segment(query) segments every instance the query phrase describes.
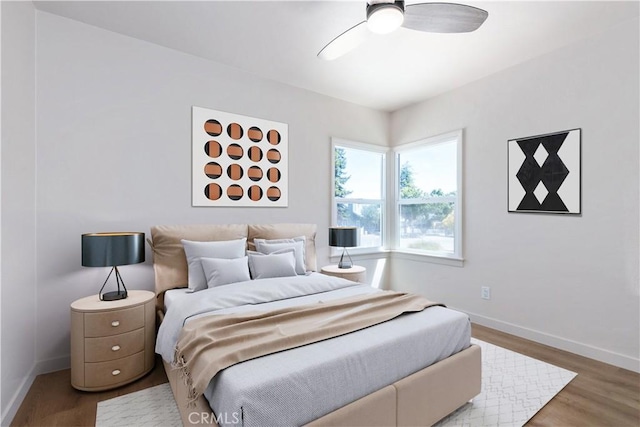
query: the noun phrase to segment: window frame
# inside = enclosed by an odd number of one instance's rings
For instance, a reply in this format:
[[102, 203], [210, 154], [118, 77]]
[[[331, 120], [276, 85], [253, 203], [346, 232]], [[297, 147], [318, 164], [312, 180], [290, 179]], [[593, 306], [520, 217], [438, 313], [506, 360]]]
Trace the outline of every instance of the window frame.
[[[429, 137], [393, 147], [393, 185], [394, 201], [390, 216], [393, 232], [392, 244], [393, 252], [412, 256], [427, 257], [435, 259], [463, 261], [463, 237], [462, 233], [463, 213], [463, 130], [455, 131]], [[434, 197], [415, 199], [400, 199], [400, 175], [401, 171], [400, 154], [426, 147], [452, 142], [456, 143], [456, 196]], [[400, 207], [404, 205], [438, 203], [442, 203], [454, 202], [454, 253], [404, 248], [400, 248], [400, 230], [401, 226], [400, 215]]]
[[[385, 251], [388, 245], [388, 220], [389, 216], [387, 194], [388, 159], [389, 147], [339, 138], [331, 137], [331, 221], [332, 227], [338, 223], [337, 212], [337, 206], [339, 203], [354, 204], [379, 204], [381, 215], [380, 222], [381, 246], [375, 246], [348, 248], [349, 254], [353, 255], [377, 253]], [[335, 152], [336, 148], [348, 148], [365, 151], [382, 155], [380, 189], [381, 199], [348, 198], [337, 198], [335, 195]], [[343, 248], [338, 248], [330, 247], [330, 257], [336, 257], [342, 254]]]

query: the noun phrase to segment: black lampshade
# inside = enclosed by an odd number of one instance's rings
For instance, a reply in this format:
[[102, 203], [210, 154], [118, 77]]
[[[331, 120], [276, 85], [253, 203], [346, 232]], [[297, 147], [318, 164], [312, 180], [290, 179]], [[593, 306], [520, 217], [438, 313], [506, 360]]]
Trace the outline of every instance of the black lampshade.
[[355, 247], [359, 245], [359, 233], [357, 227], [329, 227], [329, 246], [336, 247]]
[[144, 246], [145, 234], [141, 232], [107, 232], [105, 233], [90, 233], [82, 235], [82, 265], [88, 267], [102, 267], [126, 265], [140, 263], [145, 261], [145, 250]]

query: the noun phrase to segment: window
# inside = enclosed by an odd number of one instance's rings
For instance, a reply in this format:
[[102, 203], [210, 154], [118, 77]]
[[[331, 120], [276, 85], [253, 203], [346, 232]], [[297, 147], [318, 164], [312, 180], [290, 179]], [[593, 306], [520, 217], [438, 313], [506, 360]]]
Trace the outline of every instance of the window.
[[444, 257], [461, 258], [461, 158], [462, 132], [460, 131], [397, 147], [395, 153], [396, 204], [394, 221], [396, 238], [395, 247], [398, 250]]
[[334, 190], [332, 208], [332, 223], [339, 226], [358, 226], [361, 231], [359, 248], [349, 251], [357, 253], [367, 249], [378, 249], [384, 246], [383, 229], [385, 214], [385, 147], [346, 141], [334, 138], [332, 142], [333, 152], [333, 186]]

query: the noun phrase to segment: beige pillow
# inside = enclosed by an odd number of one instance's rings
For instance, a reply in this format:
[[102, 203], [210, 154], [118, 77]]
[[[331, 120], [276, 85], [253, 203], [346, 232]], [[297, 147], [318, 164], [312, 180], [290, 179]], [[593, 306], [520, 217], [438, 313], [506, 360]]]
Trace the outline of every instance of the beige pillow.
[[247, 238], [247, 224], [203, 225], [151, 226], [152, 247], [156, 287], [156, 294], [160, 294], [168, 289], [188, 287], [188, 269], [187, 260], [181, 240], [202, 241], [220, 241]]
[[306, 269], [310, 271], [317, 271], [315, 240], [317, 227], [315, 224], [283, 223], [285, 224], [252, 224], [248, 225], [248, 244], [249, 250], [255, 251], [256, 249], [253, 241], [255, 238], [268, 240], [277, 239], [292, 239], [299, 236], [305, 236], [306, 243], [305, 252], [305, 261]]

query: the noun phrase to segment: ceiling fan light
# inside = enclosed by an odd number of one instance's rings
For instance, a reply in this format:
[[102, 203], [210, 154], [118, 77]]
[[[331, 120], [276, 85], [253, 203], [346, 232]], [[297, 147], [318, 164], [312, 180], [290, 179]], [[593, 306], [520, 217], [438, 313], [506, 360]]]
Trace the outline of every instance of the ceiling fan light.
[[395, 4], [391, 3], [385, 4], [376, 4], [377, 7], [370, 9], [367, 19], [367, 25], [370, 31], [379, 34], [386, 34], [392, 32], [402, 25], [404, 18], [403, 10]]

